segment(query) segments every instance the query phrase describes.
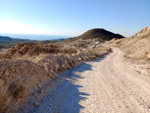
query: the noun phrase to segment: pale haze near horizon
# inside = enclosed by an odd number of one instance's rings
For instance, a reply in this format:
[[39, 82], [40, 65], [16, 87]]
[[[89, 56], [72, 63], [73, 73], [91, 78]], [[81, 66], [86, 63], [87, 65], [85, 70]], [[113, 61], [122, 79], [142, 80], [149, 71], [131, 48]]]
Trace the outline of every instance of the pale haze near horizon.
[[150, 25], [150, 12], [149, 7], [150, 1], [148, 0], [91, 0], [58, 0], [60, 1], [54, 0], [0, 0], [0, 33], [4, 33], [25, 34], [32, 34], [51, 35], [72, 36], [76, 36], [81, 34], [86, 31], [93, 28], [103, 28], [110, 31], [121, 34], [127, 37], [131, 36], [138, 32], [142, 29]]

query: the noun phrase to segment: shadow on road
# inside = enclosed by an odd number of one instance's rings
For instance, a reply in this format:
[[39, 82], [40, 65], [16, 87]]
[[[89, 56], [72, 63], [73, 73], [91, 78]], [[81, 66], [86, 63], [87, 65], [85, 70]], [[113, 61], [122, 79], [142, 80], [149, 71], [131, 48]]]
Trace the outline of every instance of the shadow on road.
[[[80, 106], [80, 101], [85, 101], [91, 95], [82, 91], [79, 89], [85, 87], [78, 84], [78, 81], [82, 82], [81, 81], [81, 79], [84, 79], [84, 77], [82, 77], [80, 73], [87, 71], [93, 70], [92, 69], [93, 66], [85, 62], [86, 63], [82, 63], [81, 65], [66, 72], [60, 77], [64, 79], [61, 79], [60, 81], [56, 79], [56, 83], [57, 81], [58, 83], [49, 93], [45, 102], [41, 103], [39, 107], [36, 109], [36, 113], [55, 113], [79, 113], [81, 108], [82, 109], [85, 107], [81, 105]], [[102, 58], [91, 61], [88, 62], [99, 62], [107, 57], [108, 53], [106, 56], [105, 54]]]
[[84, 70], [80, 70], [80, 67], [75, 68], [69, 71], [68, 71], [62, 75], [61, 76], [63, 79], [59, 81], [57, 85], [50, 91], [45, 102], [41, 102], [40, 106], [35, 109], [35, 112], [38, 113], [57, 113], [79, 113], [80, 109], [82, 109], [85, 107], [81, 105], [80, 104], [79, 102], [82, 100], [86, 100], [90, 94], [87, 94], [89, 93], [79, 91], [80, 88], [83, 88], [83, 86], [76, 84], [76, 81], [80, 81], [80, 79], [84, 79], [85, 78], [75, 73], [78, 72], [80, 72], [79, 73], [87, 70], [91, 70], [91, 65], [85, 63], [81, 65], [86, 68], [82, 69]]
[[74, 73], [77, 72], [82, 72], [87, 70], [91, 70], [91, 65], [85, 63], [81, 65], [86, 68], [84, 70], [80, 70], [80, 68], [72, 69], [63, 81], [58, 85], [56, 89], [55, 94], [59, 93], [59, 95], [57, 95], [56, 100], [57, 102], [53, 104], [53, 107], [57, 109], [53, 109], [52, 112], [65, 113], [79, 113], [80, 109], [82, 109], [85, 107], [81, 105], [80, 104], [79, 102], [82, 100], [86, 100], [90, 94], [87, 94], [89, 93], [79, 91], [80, 88], [83, 88], [83, 86], [79, 85], [77, 85], [75, 81], [80, 81], [78, 80], [83, 79], [85, 78], [80, 76], [80, 75]]

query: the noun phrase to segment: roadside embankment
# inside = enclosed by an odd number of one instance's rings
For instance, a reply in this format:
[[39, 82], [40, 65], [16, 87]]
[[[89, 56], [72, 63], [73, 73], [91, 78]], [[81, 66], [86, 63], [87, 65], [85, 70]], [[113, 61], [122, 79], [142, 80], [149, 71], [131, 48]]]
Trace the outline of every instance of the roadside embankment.
[[[110, 51], [110, 47], [98, 47], [90, 48], [90, 49], [79, 52], [79, 51], [74, 49], [56, 48], [53, 46], [40, 46], [24, 44], [25, 45], [18, 45], [11, 49], [2, 56], [0, 60], [0, 97], [1, 95], [0, 102], [0, 112], [5, 112], [9, 113], [10, 112], [14, 112], [19, 109], [22, 110], [20, 106], [27, 103], [32, 106], [36, 107], [38, 104], [37, 102], [40, 98], [39, 93], [41, 96], [44, 92], [44, 88], [45, 84], [49, 84], [49, 80], [52, 80], [62, 73], [86, 61], [92, 60], [101, 57], [106, 54]], [[32, 101], [28, 101], [30, 100], [28, 99], [33, 97], [35, 99]], [[29, 105], [28, 107], [25, 109], [28, 109]]]

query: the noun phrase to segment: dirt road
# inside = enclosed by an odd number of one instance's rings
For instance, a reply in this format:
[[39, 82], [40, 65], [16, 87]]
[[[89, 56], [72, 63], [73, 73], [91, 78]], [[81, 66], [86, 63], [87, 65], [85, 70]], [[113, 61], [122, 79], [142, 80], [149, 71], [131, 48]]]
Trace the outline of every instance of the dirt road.
[[119, 49], [113, 48], [111, 53], [103, 58], [97, 60], [84, 63], [80, 66], [74, 70], [70, 71], [70, 74], [65, 75], [65, 79], [61, 80], [59, 84], [49, 92], [49, 96], [47, 97], [46, 101], [41, 104], [36, 110], [37, 113], [79, 113], [77, 112], [86, 113], [150, 113], [150, 79], [130, 69], [123, 60], [123, 54]]

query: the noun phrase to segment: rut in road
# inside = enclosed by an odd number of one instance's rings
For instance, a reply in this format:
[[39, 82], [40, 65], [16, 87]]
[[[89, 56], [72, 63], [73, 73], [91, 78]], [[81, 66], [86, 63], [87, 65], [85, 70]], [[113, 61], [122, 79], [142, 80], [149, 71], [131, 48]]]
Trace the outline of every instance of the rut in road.
[[47, 101], [43, 102], [36, 110], [36, 113], [73, 113], [80, 113], [78, 112], [85, 113], [150, 113], [150, 78], [147, 78], [130, 69], [126, 64], [123, 59], [123, 52], [122, 52], [116, 48], [113, 48], [111, 53], [103, 58], [92, 61], [84, 63], [74, 70], [70, 71], [70, 74], [65, 75], [65, 78], [59, 82], [59, 84], [49, 92], [49, 96], [47, 97]]

